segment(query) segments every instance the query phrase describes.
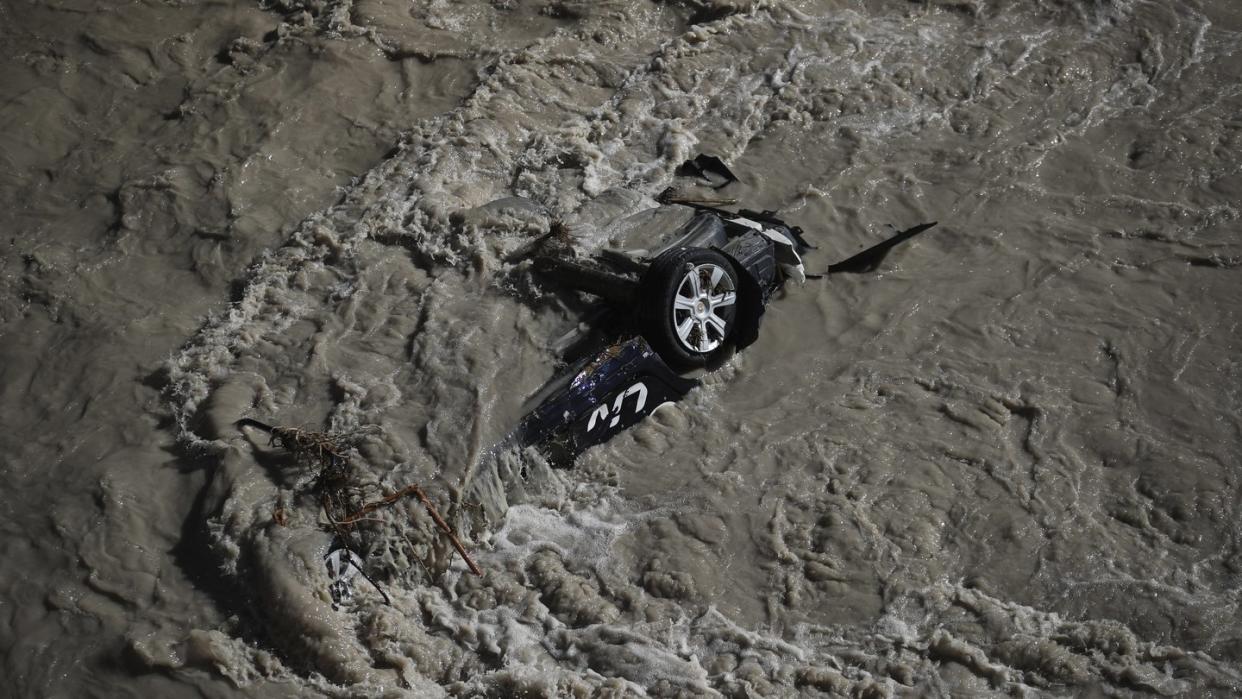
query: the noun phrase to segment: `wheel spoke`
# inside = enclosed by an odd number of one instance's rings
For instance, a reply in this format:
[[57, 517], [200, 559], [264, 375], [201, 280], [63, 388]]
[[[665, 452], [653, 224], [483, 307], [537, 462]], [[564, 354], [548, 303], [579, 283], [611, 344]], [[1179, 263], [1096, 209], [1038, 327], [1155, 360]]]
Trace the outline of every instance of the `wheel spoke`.
[[701, 319], [697, 323], [699, 334], [697, 345], [698, 351], [703, 352], [710, 351], [713, 347], [712, 341], [708, 337], [706, 325]]
[[701, 295], [701, 283], [698, 268], [693, 268], [686, 276], [686, 280], [690, 282], [691, 288], [691, 295], [696, 298]]
[[721, 267], [713, 266], [708, 291], [709, 294], [715, 290], [720, 281], [724, 276], [725, 272]]
[[689, 316], [676, 326], [676, 331], [679, 338], [684, 342], [689, 342], [688, 338], [695, 324], [695, 320], [693, 316]]
[[683, 310], [693, 312], [695, 305], [696, 299], [683, 296], [679, 293], [675, 296], [673, 305], [675, 310]]
[[706, 323], [716, 330], [718, 337], [722, 339], [725, 337], [727, 325], [725, 320], [711, 311], [705, 320]]
[[711, 297], [710, 301], [713, 308], [732, 305], [736, 302], [736, 292], [732, 291], [727, 291], [717, 297]]

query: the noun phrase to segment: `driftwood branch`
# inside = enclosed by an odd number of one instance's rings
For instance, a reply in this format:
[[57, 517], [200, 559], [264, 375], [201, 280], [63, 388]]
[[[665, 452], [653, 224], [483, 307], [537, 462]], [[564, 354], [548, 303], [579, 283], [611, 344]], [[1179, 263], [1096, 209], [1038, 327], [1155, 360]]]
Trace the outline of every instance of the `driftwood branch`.
[[[361, 521], [370, 513], [393, 504], [412, 494], [425, 506], [434, 521], [461, 556], [473, 574], [481, 576], [482, 572], [472, 559], [452, 528], [442, 517], [435, 506], [419, 485], [411, 484], [378, 500], [361, 505], [357, 510], [339, 519], [333, 513], [348, 512], [349, 491], [354, 477], [349, 463], [347, 443], [356, 433], [341, 435], [289, 427], [276, 427], [248, 417], [236, 422], [238, 428], [248, 427], [267, 432], [270, 436], [270, 444], [284, 449], [301, 462], [320, 467], [312, 486], [319, 493], [322, 510], [333, 531], [343, 540], [355, 524]], [[278, 507], [272, 515], [277, 524], [283, 525], [287, 519], [283, 508]], [[563, 226], [554, 226], [550, 233], [564, 235]]]
[[442, 517], [435, 506], [420, 487], [415, 484], [411, 484], [378, 500], [366, 504], [346, 518], [333, 523], [340, 526], [348, 526], [359, 521], [368, 514], [382, 508], [390, 506], [406, 496], [413, 495], [425, 506], [436, 525], [440, 528], [474, 575], [481, 576], [482, 572], [472, 559], [452, 528]]

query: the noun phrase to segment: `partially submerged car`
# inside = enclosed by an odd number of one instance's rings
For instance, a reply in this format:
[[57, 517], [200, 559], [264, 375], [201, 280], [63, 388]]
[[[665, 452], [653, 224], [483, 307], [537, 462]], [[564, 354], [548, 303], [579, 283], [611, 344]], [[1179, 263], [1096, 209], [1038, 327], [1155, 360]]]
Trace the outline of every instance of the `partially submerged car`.
[[[703, 202], [665, 198], [666, 209], [692, 213], [675, 226], [663, 226], [664, 218], [586, 259], [566, 244], [536, 244], [533, 266], [542, 279], [599, 298], [597, 312], [584, 323], [585, 331], [572, 334], [558, 344], [568, 365], [533, 397], [517, 427], [487, 454], [493, 457], [513, 447], [538, 449], [552, 466], [569, 466], [583, 450], [604, 442], [669, 402], [679, 400], [700, 383], [694, 374], [727, 360], [728, 354], [756, 341], [768, 301], [785, 283], [823, 276], [806, 274], [801, 255], [812, 248], [799, 228], [785, 223], [772, 211], [729, 211]], [[362, 575], [388, 603], [388, 595], [364, 570], [362, 534], [356, 527], [366, 514], [409, 496], [418, 498], [474, 575], [482, 575], [453, 530], [416, 483], [367, 503], [352, 482], [350, 436], [271, 426], [252, 418], [242, 418], [237, 427], [268, 433], [270, 442], [317, 471], [309, 489], [318, 494], [324, 516], [333, 537], [324, 558], [329, 596], [335, 609], [352, 597], [354, 576]], [[905, 230], [827, 269], [828, 274], [873, 271], [894, 246], [936, 225], [930, 222]], [[699, 170], [718, 172], [724, 166], [716, 159], [697, 159]], [[278, 507], [273, 517], [279, 523], [283, 511]]]
[[[664, 403], [680, 399], [700, 383], [684, 372], [715, 366], [731, 351], [744, 348], [756, 341], [767, 303], [783, 284], [824, 275], [807, 275], [801, 257], [811, 247], [800, 228], [785, 223], [772, 211], [731, 211], [691, 201], [667, 199], [665, 203], [689, 206], [696, 212], [686, 223], [667, 234], [659, 247], [640, 247], [644, 241], [627, 240], [626, 249], [608, 248], [586, 260], [565, 252], [536, 256], [534, 270], [554, 283], [599, 297], [604, 304], [584, 335], [571, 344], [570, 365], [531, 400], [524, 419], [501, 445], [534, 446], [556, 466], [569, 466], [581, 451], [603, 442], [642, 419]], [[934, 226], [934, 222], [913, 227], [828, 268], [828, 273], [873, 271], [892, 247]]]

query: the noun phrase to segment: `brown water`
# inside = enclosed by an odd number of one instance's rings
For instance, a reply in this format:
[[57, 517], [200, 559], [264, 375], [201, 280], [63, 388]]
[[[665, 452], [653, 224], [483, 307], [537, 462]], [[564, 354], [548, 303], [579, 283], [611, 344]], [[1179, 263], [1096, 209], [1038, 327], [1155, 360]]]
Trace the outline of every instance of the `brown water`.
[[[1238, 308], [1242, 13], [1231, 2], [549, 2], [291, 3], [0, 4], [0, 232], [0, 366], [3, 673], [14, 696], [675, 694], [912, 696], [990, 694], [1232, 696], [1242, 692], [1240, 339]], [[520, 417], [522, 402], [558, 369], [551, 343], [579, 320], [579, 301], [538, 284], [510, 254], [562, 218], [585, 253], [650, 218], [677, 165], [699, 151], [724, 156], [743, 177], [729, 192], [753, 208], [778, 208], [821, 246], [806, 259], [812, 272], [884, 236], [886, 224], [941, 223], [870, 274], [790, 285], [769, 307], [759, 342], [706, 378], [706, 385], [563, 471], [550, 472], [535, 454], [486, 454]], [[341, 610], [331, 608], [322, 558], [331, 539], [302, 471], [232, 424], [241, 417], [339, 432], [364, 429], [355, 475], [384, 491], [419, 482], [462, 530], [486, 576], [471, 577], [412, 498], [364, 523], [366, 566], [393, 604], [362, 583]]]

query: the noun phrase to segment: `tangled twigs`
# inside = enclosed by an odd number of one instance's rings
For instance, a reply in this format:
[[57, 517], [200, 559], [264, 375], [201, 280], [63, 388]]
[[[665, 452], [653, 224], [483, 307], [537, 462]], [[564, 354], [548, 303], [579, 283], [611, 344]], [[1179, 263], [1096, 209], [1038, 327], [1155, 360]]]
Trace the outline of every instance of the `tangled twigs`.
[[271, 443], [303, 458], [324, 463], [344, 460], [343, 448], [338, 437], [326, 433], [300, 429], [301, 428], [273, 427], [270, 432], [271, 436]]
[[333, 523], [340, 526], [348, 526], [360, 520], [366, 515], [378, 509], [389, 506], [406, 496], [413, 495], [426, 507], [433, 520], [446, 536], [475, 576], [481, 576], [482, 572], [470, 556], [450, 525], [442, 518], [437, 509], [419, 485], [411, 484], [374, 502], [368, 503], [345, 519]]
[[[274, 427], [250, 418], [245, 418], [236, 423], [238, 427], [250, 427], [268, 432], [270, 436], [270, 444], [286, 450], [302, 465], [319, 468], [311, 487], [318, 493], [323, 512], [334, 532], [342, 539], [371, 512], [392, 505], [402, 498], [413, 495], [425, 506], [434, 521], [466, 563], [473, 574], [481, 576], [482, 572], [472, 559], [452, 528], [441, 516], [435, 506], [420, 486], [411, 484], [378, 500], [358, 505], [362, 497], [347, 456], [350, 451], [347, 445], [351, 435], [337, 435], [291, 427]], [[279, 524], [285, 524], [286, 514], [283, 507], [278, 507], [273, 518]]]

